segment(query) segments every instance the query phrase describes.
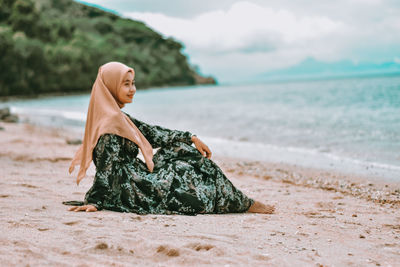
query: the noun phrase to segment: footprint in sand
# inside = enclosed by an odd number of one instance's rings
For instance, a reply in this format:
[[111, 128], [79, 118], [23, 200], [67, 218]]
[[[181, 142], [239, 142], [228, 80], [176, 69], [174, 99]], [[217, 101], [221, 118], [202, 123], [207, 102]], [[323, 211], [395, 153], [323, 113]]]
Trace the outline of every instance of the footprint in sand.
[[72, 221], [68, 222], [64, 222], [63, 224], [71, 226], [76, 224], [81, 222], [79, 221]]
[[179, 249], [171, 248], [167, 245], [160, 245], [159, 247], [158, 245], [156, 252], [160, 254], [163, 254], [170, 257], [176, 257], [180, 255]]
[[315, 205], [318, 209], [320, 211], [327, 211], [333, 213], [335, 212], [335, 207], [334, 203], [330, 202], [318, 202], [316, 203], [315, 204]]
[[95, 227], [104, 227], [104, 225], [100, 224], [89, 223], [88, 226]]
[[22, 184], [19, 184], [19, 186], [30, 188], [39, 188], [36, 186], [24, 183], [20, 183]]
[[130, 249], [125, 252], [125, 249], [123, 247], [119, 246], [116, 247], [116, 248], [111, 245], [111, 246], [104, 242], [101, 242], [95, 245], [94, 248], [96, 250], [115, 250], [121, 253], [135, 254], [133, 253], [135, 253], [133, 249]]
[[261, 254], [253, 256], [254, 259], [261, 261], [267, 261], [271, 260], [271, 257], [267, 256], [269, 255], [264, 254]]
[[307, 211], [309, 212], [303, 212], [302, 214], [309, 218], [321, 218], [319, 219], [326, 218], [336, 218], [335, 216], [331, 215], [326, 215], [322, 214], [319, 212], [311, 211]]
[[95, 249], [103, 250], [108, 249], [108, 245], [106, 243], [102, 242], [100, 243], [98, 243], [95, 247]]
[[390, 228], [394, 230], [400, 230], [400, 224], [396, 225], [388, 224], [383, 224], [384, 227], [386, 227]]
[[209, 251], [209, 250], [214, 248], [216, 246], [208, 244], [194, 243], [192, 243], [186, 246], [187, 247], [197, 251]]
[[131, 216], [131, 220], [138, 221], [142, 221], [143, 220], [141, 216]]
[[400, 244], [394, 243], [386, 243], [383, 245], [380, 246], [389, 247], [400, 247]]

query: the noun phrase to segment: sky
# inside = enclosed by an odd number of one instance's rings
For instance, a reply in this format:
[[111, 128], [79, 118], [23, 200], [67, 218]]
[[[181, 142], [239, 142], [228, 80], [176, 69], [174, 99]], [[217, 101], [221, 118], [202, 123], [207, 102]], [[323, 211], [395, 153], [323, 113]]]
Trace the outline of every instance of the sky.
[[220, 83], [228, 83], [253, 80], [263, 74], [296, 66], [310, 59], [328, 64], [349, 60], [353, 64], [381, 64], [389, 62], [400, 64], [400, 1], [396, 0], [252, 0], [245, 1], [235, 0], [205, 0], [201, 1], [181, 0], [158, 1], [152, 0], [143, 1], [135, 0], [85, 0], [86, 3], [91, 3], [115, 11], [122, 16], [142, 21], [165, 37], [171, 37], [183, 43], [184, 47], [183, 53], [187, 55], [191, 64], [198, 66], [202, 74], [215, 76]]

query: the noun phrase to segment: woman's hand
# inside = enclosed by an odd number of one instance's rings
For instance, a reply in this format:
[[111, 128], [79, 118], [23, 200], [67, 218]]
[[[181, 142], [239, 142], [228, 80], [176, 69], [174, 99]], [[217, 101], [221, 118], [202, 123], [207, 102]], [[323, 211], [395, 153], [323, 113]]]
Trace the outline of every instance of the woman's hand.
[[74, 206], [69, 208], [68, 210], [71, 211], [80, 211], [93, 212], [97, 211], [97, 208], [95, 206], [91, 205], [84, 205], [82, 206]]
[[209, 159], [210, 159], [212, 154], [210, 150], [207, 145], [200, 140], [197, 136], [193, 135], [191, 139], [193, 143], [194, 143], [196, 147], [202, 155]]

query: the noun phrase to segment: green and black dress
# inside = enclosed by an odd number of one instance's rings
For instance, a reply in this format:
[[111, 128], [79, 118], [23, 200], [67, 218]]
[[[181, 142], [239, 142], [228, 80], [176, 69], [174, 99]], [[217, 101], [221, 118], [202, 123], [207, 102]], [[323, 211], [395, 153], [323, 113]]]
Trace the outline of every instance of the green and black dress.
[[145, 164], [138, 156], [139, 148], [134, 142], [114, 134], [105, 134], [100, 137], [93, 152], [93, 160], [96, 167], [96, 172], [93, 185], [86, 194], [84, 204], [92, 204], [99, 210], [104, 209], [122, 212], [131, 212], [141, 214], [184, 214], [211, 213], [229, 213], [246, 212], [254, 201], [237, 189], [227, 178], [219, 167], [211, 160], [204, 157], [192, 144], [190, 132], [171, 130], [158, 126], [152, 126], [129, 116], [134, 123], [154, 148], [160, 148], [153, 156], [154, 168], [153, 172], [149, 172]]

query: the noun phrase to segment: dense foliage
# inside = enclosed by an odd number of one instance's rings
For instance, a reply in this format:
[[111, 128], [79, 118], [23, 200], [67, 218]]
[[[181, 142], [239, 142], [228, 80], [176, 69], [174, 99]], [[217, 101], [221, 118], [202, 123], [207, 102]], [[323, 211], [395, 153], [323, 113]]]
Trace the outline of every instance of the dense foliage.
[[75, 92], [89, 91], [94, 80], [99, 66], [109, 61], [120, 61], [135, 68], [138, 87], [169, 85], [195, 84], [198, 76], [188, 63], [186, 57], [181, 53], [182, 45], [170, 38], [166, 39], [140, 22], [126, 19], [94, 7], [88, 6], [69, 0], [0, 0], [0, 96], [15, 95], [33, 95], [42, 93]]

